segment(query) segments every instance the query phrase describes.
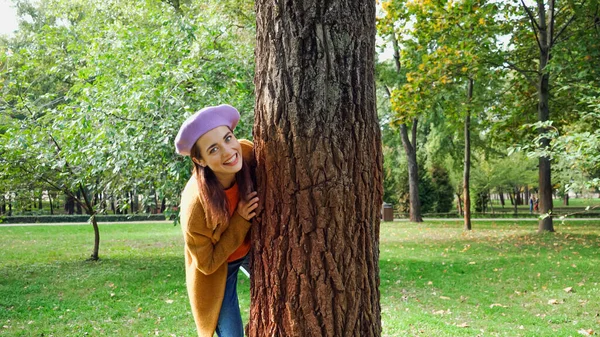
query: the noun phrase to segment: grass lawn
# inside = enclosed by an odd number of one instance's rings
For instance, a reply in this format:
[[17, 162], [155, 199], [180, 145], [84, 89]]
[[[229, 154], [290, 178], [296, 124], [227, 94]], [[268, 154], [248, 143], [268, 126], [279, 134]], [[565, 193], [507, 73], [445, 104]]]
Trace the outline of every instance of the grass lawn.
[[[383, 223], [381, 229], [381, 299], [384, 336], [581, 336], [584, 330], [598, 330], [600, 323], [600, 223], [566, 221], [564, 225], [556, 222], [557, 234], [535, 235], [536, 224], [526, 222], [522, 224], [475, 222], [473, 233], [463, 233], [460, 222], [419, 224], [403, 223]], [[163, 224], [101, 225], [100, 262], [85, 262], [93, 240], [92, 226], [0, 227], [0, 336], [196, 336], [185, 288], [181, 228]], [[249, 301], [249, 281], [240, 274], [241, 305], [247, 320]]]

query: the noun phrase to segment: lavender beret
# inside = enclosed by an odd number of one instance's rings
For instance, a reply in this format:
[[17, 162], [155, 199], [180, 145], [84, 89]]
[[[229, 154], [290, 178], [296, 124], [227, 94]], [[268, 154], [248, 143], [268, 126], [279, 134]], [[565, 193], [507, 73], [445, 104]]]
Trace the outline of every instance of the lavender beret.
[[206, 107], [195, 113], [184, 121], [176, 137], [175, 142], [176, 152], [182, 155], [190, 155], [191, 150], [196, 141], [203, 135], [214, 128], [221, 126], [227, 126], [233, 131], [241, 117], [239, 113], [234, 107], [224, 104], [223, 105]]

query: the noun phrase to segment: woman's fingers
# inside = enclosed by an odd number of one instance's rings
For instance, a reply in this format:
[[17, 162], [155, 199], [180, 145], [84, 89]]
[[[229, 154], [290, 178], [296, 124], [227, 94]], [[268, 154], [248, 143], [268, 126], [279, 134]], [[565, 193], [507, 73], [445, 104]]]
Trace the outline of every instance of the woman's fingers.
[[257, 192], [255, 191], [250, 193], [247, 196], [248, 201], [240, 201], [240, 215], [248, 221], [253, 218], [256, 214], [257, 213], [253, 212], [258, 206], [258, 203], [259, 199], [257, 196]]

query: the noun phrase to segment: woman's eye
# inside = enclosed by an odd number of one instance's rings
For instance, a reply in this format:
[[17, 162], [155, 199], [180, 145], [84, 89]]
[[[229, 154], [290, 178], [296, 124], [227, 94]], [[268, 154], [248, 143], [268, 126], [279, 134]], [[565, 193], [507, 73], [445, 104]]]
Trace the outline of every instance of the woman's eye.
[[232, 139], [232, 136], [230, 135], [228, 136], [227, 136], [225, 140], [228, 142]]
[[217, 148], [215, 147], [214, 147], [209, 150], [209, 154], [212, 154], [216, 152]]

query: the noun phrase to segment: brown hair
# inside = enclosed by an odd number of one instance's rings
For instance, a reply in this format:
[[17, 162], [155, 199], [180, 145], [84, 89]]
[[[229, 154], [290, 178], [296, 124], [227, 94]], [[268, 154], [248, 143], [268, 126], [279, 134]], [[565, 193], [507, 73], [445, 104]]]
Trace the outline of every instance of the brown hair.
[[[204, 167], [192, 161], [193, 165], [192, 174], [195, 175], [198, 185], [199, 193], [204, 205], [209, 208], [207, 214], [211, 217], [206, 219], [209, 221], [208, 227], [214, 230], [222, 224], [228, 224], [230, 219], [229, 208], [229, 204], [223, 188], [213, 171], [208, 167]], [[250, 169], [246, 161], [242, 160], [242, 169], [236, 173], [235, 178], [238, 186], [240, 198], [246, 201], [247, 196], [253, 191], [253, 184], [250, 173]], [[201, 159], [200, 149], [195, 143], [191, 149], [190, 158]]]

